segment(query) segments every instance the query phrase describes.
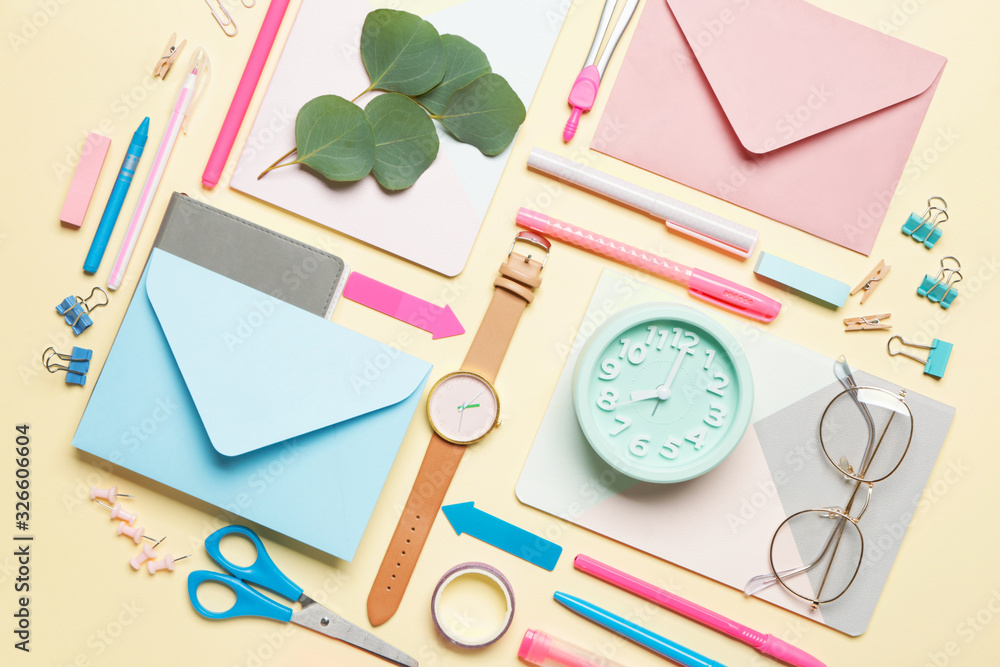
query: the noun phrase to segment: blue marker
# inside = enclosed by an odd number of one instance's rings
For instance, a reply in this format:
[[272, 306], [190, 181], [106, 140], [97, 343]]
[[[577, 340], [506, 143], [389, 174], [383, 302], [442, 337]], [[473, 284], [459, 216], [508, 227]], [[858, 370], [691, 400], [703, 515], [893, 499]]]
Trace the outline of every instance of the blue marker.
[[554, 599], [577, 614], [684, 667], [726, 667], [721, 664], [674, 642], [579, 598], [562, 592], [554, 592]]
[[99, 267], [120, 212], [148, 138], [149, 118], [146, 117], [135, 132], [124, 159], [115, 184], [110, 195], [86, 258], [83, 269], [86, 274], [94, 274]]

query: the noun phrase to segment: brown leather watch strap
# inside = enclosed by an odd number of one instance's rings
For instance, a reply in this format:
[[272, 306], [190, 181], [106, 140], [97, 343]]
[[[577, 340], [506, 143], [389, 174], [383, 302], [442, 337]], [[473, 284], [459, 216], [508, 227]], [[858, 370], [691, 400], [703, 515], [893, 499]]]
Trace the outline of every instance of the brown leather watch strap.
[[[454, 474], [467, 446], [452, 444], [433, 434], [413, 486], [374, 582], [367, 601], [368, 617], [373, 626], [381, 625], [395, 614]], [[543, 262], [512, 252], [500, 269], [500, 275], [495, 281], [495, 293], [463, 363], [462, 370], [473, 371], [494, 381], [524, 307], [533, 299], [533, 291], [539, 284]]]
[[534, 299], [533, 290], [541, 283], [540, 274], [542, 263], [534, 259], [529, 259], [517, 253], [512, 253], [506, 263], [500, 266], [500, 274], [494, 282], [495, 293], [462, 365], [462, 370], [473, 371], [494, 382], [524, 308]]

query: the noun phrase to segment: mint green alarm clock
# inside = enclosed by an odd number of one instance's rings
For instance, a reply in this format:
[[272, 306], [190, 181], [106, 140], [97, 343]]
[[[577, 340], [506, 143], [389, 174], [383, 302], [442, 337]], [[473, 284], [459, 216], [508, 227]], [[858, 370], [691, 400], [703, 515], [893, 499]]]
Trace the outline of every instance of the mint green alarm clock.
[[578, 360], [573, 383], [573, 401], [577, 419], [589, 443], [606, 463], [629, 477], [648, 482], [671, 483], [689, 480], [712, 470], [732, 452], [749, 426], [753, 402], [753, 385], [749, 364], [738, 342], [721, 324], [696, 310], [671, 303], [655, 302], [629, 308], [610, 318], [591, 335]]

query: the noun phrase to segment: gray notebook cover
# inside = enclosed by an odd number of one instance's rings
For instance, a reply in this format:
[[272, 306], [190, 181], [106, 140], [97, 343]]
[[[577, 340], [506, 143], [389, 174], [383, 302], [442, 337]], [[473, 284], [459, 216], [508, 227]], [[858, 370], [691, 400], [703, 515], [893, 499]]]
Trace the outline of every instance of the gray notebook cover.
[[168, 206], [153, 246], [315, 314], [329, 318], [342, 290], [347, 271], [341, 258], [200, 202], [184, 194], [175, 191]]

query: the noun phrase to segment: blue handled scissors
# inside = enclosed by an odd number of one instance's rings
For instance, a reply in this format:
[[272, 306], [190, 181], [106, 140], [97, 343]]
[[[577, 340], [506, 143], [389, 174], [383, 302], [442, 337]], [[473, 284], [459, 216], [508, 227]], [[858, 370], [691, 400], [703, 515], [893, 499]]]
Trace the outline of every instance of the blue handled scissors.
[[[406, 667], [417, 667], [418, 663], [413, 658], [319, 604], [304, 594], [301, 588], [280, 571], [268, 554], [260, 538], [248, 528], [233, 525], [217, 530], [205, 540], [205, 548], [211, 558], [232, 575], [203, 570], [191, 572], [188, 577], [188, 591], [191, 602], [196, 611], [204, 617], [215, 620], [252, 616], [267, 618], [283, 622], [292, 622], [330, 637], [350, 644], [393, 663]], [[220, 612], [211, 611], [201, 604], [197, 595], [198, 586], [206, 582], [215, 582], [230, 588], [236, 596], [236, 601], [230, 609]], [[229, 535], [238, 535], [250, 541], [256, 548], [256, 558], [251, 565], [244, 567], [235, 565], [220, 553], [220, 540]], [[256, 584], [301, 605], [300, 611], [296, 612], [264, 595], [248, 584]]]

